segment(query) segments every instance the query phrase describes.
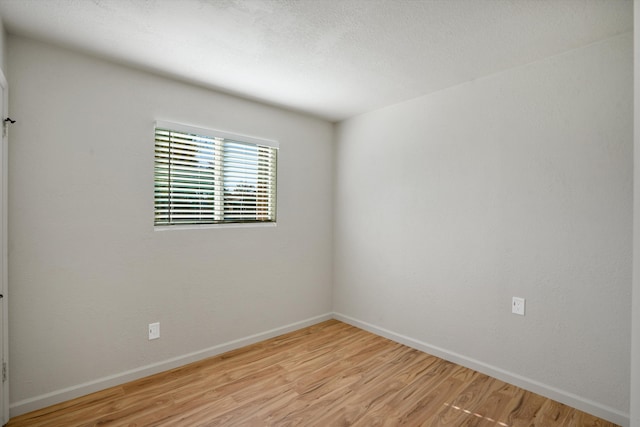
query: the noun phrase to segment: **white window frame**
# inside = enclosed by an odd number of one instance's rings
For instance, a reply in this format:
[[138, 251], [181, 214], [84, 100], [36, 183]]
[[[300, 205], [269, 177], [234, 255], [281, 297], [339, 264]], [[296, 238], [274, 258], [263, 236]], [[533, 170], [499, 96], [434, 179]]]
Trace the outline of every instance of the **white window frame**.
[[[161, 129], [184, 133], [223, 140], [269, 147], [275, 149], [277, 154], [279, 147], [278, 141], [261, 138], [212, 129], [199, 127], [161, 120], [154, 122], [154, 152], [156, 148], [156, 129]], [[276, 156], [274, 180], [276, 187], [274, 190], [273, 200], [275, 205], [272, 221], [246, 221], [238, 222], [228, 221], [222, 222], [200, 223], [156, 224], [155, 214], [156, 210], [156, 202], [155, 198], [156, 188], [156, 177], [154, 172], [154, 230], [160, 231], [228, 227], [273, 227], [277, 225], [277, 178], [278, 160]], [[222, 194], [216, 194], [214, 198], [222, 204], [224, 202]], [[214, 173], [222, 178], [222, 171], [216, 169]], [[154, 171], [155, 169], [156, 159], [154, 154]]]

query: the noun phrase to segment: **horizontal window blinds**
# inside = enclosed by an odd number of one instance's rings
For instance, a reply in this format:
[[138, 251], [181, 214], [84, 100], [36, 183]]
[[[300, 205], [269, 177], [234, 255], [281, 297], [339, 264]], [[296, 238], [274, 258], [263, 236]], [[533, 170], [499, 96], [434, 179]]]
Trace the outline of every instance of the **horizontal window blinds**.
[[201, 130], [190, 128], [176, 129], [179, 125], [170, 126], [157, 125], [155, 131], [155, 225], [237, 223], [276, 222], [276, 186], [277, 148], [270, 140], [263, 143], [231, 139], [224, 132], [215, 137], [215, 131]]

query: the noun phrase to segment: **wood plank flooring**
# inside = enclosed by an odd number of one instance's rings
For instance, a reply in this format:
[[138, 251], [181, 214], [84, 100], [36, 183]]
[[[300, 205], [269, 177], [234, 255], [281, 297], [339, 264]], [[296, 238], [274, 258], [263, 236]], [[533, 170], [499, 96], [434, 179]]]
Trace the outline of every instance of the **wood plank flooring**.
[[79, 426], [397, 426], [494, 426], [499, 427], [616, 426], [608, 422], [474, 371], [396, 343], [335, 320], [331, 320], [317, 325], [195, 363], [10, 419], [8, 427]]

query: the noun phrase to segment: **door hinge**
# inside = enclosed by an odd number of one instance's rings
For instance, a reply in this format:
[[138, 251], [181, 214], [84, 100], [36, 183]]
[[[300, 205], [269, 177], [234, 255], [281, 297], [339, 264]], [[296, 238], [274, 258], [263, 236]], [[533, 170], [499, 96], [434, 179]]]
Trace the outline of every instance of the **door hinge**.
[[16, 121], [8, 117], [3, 121], [3, 136], [4, 138], [7, 134], [7, 129], [9, 124], [17, 123], [16, 122]]
[[2, 363], [2, 381], [3, 383], [6, 382], [7, 378], [7, 364], [4, 360]]

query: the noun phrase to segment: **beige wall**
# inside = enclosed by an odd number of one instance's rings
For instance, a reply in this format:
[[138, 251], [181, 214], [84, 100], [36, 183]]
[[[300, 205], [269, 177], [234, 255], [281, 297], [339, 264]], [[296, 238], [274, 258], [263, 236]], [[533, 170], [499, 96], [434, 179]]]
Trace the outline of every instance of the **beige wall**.
[[[334, 311], [348, 320], [621, 423], [628, 421], [629, 400], [633, 192], [633, 94], [632, 33], [628, 33], [586, 47], [347, 120], [338, 126], [336, 151]], [[526, 317], [510, 314], [511, 296], [526, 297]]]
[[[129, 370], [158, 369], [213, 352], [220, 345], [311, 321], [332, 311], [332, 288], [332, 123], [244, 100], [137, 71], [44, 44], [10, 36], [8, 44], [11, 113], [20, 119], [11, 134], [9, 224], [11, 302], [10, 321], [11, 391], [12, 415], [71, 395], [66, 388], [77, 394], [131, 377]], [[159, 119], [280, 141], [277, 227], [153, 231], [153, 124]], [[161, 339], [147, 341], [147, 323], [161, 323]]]

